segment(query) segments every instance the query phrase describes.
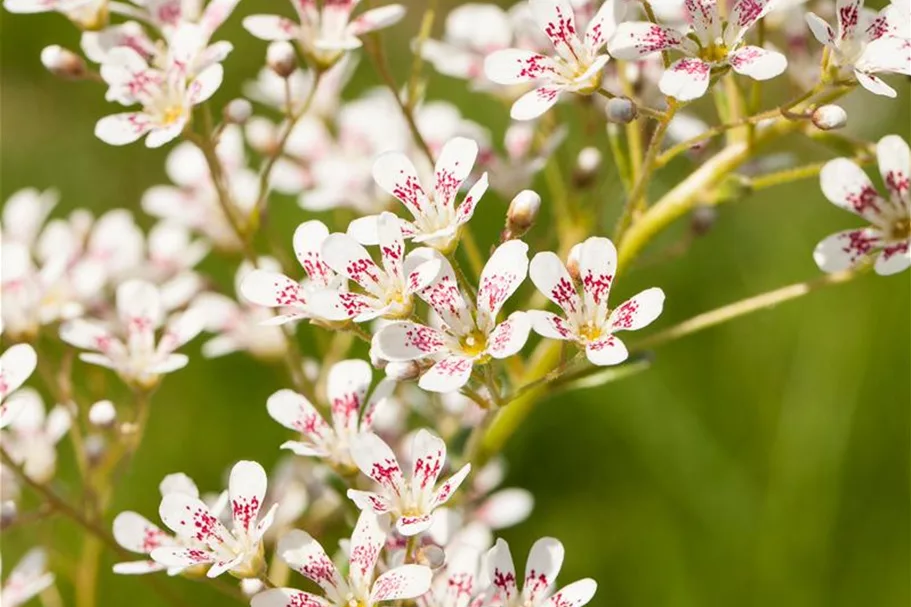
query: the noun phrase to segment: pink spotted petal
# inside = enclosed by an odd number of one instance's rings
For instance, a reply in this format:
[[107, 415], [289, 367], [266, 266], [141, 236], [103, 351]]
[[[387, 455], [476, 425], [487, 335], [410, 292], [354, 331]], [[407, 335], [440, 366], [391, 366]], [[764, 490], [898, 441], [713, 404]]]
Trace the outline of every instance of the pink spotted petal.
[[517, 99], [512, 106], [510, 112], [511, 119], [522, 121], [531, 120], [540, 116], [552, 107], [557, 101], [562, 88], [554, 86], [542, 86], [526, 93]]
[[[355, 219], [349, 223], [346, 233], [362, 245], [370, 246], [379, 244], [379, 215], [370, 215]], [[418, 232], [417, 228], [410, 222], [396, 216], [403, 238], [408, 239], [413, 238]]]
[[127, 550], [140, 554], [150, 554], [155, 548], [173, 546], [177, 545], [174, 538], [137, 513], [128, 511], [121, 513], [114, 519], [112, 529], [114, 538], [119, 545]]
[[566, 340], [572, 340], [576, 339], [575, 331], [571, 325], [564, 319], [550, 312], [536, 310], [527, 312], [534, 331], [543, 337], [551, 339]]
[[537, 24], [550, 40], [560, 57], [567, 61], [575, 61], [582, 58], [583, 51], [575, 25], [574, 12], [569, 0], [528, 0], [531, 14]]
[[386, 539], [386, 533], [380, 525], [376, 514], [368, 510], [363, 510], [359, 516], [350, 540], [349, 567], [349, 575], [355, 585], [359, 587], [367, 587], [372, 579], [374, 571], [380, 552], [384, 546]]
[[364, 510], [368, 510], [378, 515], [385, 514], [392, 511], [393, 507], [391, 502], [388, 498], [373, 492], [350, 489], [347, 492], [348, 498], [352, 500], [359, 509]]
[[861, 57], [855, 62], [855, 68], [863, 72], [888, 72], [902, 74], [906, 76], [911, 76], [911, 36], [902, 38], [896, 37], [883, 37], [875, 40], [867, 45]]
[[331, 434], [332, 430], [315, 408], [304, 396], [288, 389], [282, 389], [271, 395], [267, 401], [267, 410], [270, 416], [284, 427], [297, 431], [312, 442], [318, 444]]
[[366, 295], [346, 291], [324, 290], [309, 294], [308, 305], [309, 312], [313, 317], [331, 321], [339, 321], [351, 319], [358, 323], [373, 319], [382, 314], [381, 301], [372, 295]]
[[334, 426], [339, 431], [357, 432], [360, 411], [364, 404], [369, 387], [372, 380], [372, 371], [368, 362], [361, 360], [354, 359], [338, 362], [330, 368], [327, 378], [326, 392], [329, 403]]
[[522, 593], [524, 601], [528, 604], [539, 604], [553, 586], [562, 566], [565, 552], [562, 543], [553, 538], [547, 537], [537, 540], [531, 549], [527, 561]]
[[712, 40], [716, 37], [720, 20], [715, 2], [708, 0], [684, 0], [683, 5], [685, 17], [691, 24], [697, 36], [701, 40]]
[[635, 60], [659, 52], [670, 49], [685, 48], [693, 44], [675, 29], [645, 22], [626, 22], [619, 25], [614, 35], [608, 40], [608, 49], [611, 56], [623, 60]]
[[265, 496], [267, 487], [267, 477], [265, 471], [261, 465], [253, 461], [239, 461], [232, 469], [229, 481], [229, 495], [235, 529], [242, 529], [249, 534], [254, 531]]
[[472, 371], [473, 363], [471, 359], [458, 356], [449, 356], [437, 362], [426, 372], [420, 378], [419, 385], [422, 389], [432, 392], [445, 393], [457, 391], [468, 382]]
[[462, 184], [471, 172], [478, 154], [478, 146], [476, 142], [464, 137], [456, 137], [446, 142], [437, 159], [434, 170], [434, 204], [453, 210], [455, 198]]
[[381, 294], [380, 282], [384, 276], [384, 272], [372, 259], [366, 249], [346, 234], [330, 234], [324, 241], [321, 253], [326, 264], [334, 271], [349, 278], [370, 293], [376, 296]]
[[216, 562], [217, 558], [216, 554], [206, 549], [198, 548], [163, 547], [154, 549], [150, 556], [158, 564], [169, 569], [174, 569], [181, 570], [200, 565], [212, 563]]
[[252, 35], [257, 38], [268, 41], [283, 40], [291, 40], [296, 38], [300, 29], [298, 25], [289, 19], [275, 15], [251, 15], [243, 19], [243, 27]]
[[259, 305], [271, 307], [290, 307], [305, 310], [306, 302], [304, 288], [297, 282], [280, 273], [258, 269], [250, 272], [245, 276], [241, 284], [241, 294], [250, 302]]
[[468, 222], [473, 215], [480, 199], [486, 191], [489, 184], [488, 175], [485, 171], [481, 176], [469, 190], [461, 204], [458, 207], [456, 211], [456, 223], [460, 226]]
[[498, 539], [494, 547], [488, 552], [486, 562], [488, 570], [488, 574], [493, 592], [493, 596], [495, 604], [510, 604], [518, 592], [515, 570], [512, 557], [507, 542], [502, 539]]
[[779, 75], [784, 72], [787, 66], [787, 59], [783, 54], [754, 46], [745, 46], [729, 55], [729, 62], [734, 71], [738, 73], [760, 81], [769, 79]]
[[120, 575], [139, 575], [158, 572], [168, 568], [164, 565], [152, 560], [142, 560], [140, 561], [133, 561], [116, 563], [112, 568], [113, 572]]
[[0, 358], [0, 403], [7, 396], [22, 385], [34, 371], [37, 365], [37, 356], [35, 350], [29, 344], [15, 344], [7, 349]]
[[378, 436], [371, 433], [357, 435], [351, 442], [351, 455], [359, 469], [366, 475], [384, 488], [388, 495], [401, 495], [404, 485], [403, 474], [395, 455], [389, 445]]
[[605, 318], [610, 290], [615, 276], [617, 264], [617, 254], [615, 246], [609, 239], [600, 237], [591, 237], [582, 243], [579, 249], [579, 256], [578, 261], [580, 280], [582, 284], [583, 299], [587, 317], [592, 318], [598, 323]]
[[620, 339], [613, 335], [609, 335], [598, 340], [588, 343], [586, 347], [586, 355], [588, 359], [592, 364], [600, 366], [607, 366], [619, 364], [628, 358], [628, 351], [626, 347]]
[[360, 36], [364, 34], [389, 27], [399, 22], [404, 16], [406, 12], [405, 7], [399, 4], [391, 4], [368, 10], [362, 13], [349, 24], [348, 31], [352, 36]]
[[64, 342], [81, 349], [97, 350], [102, 353], [114, 353], [125, 354], [123, 346], [108, 329], [96, 323], [80, 319], [74, 319], [63, 324], [60, 329], [60, 337]]
[[911, 241], [906, 241], [901, 243], [885, 246], [875, 262], [874, 269], [877, 274], [884, 276], [895, 274], [906, 270], [911, 264]]
[[484, 326], [491, 327], [504, 303], [518, 288], [527, 276], [529, 262], [527, 254], [528, 246], [520, 240], [511, 240], [501, 245], [494, 251], [481, 273], [477, 295], [478, 321], [479, 326]]
[[392, 213], [384, 212], [379, 217], [377, 224], [378, 238], [383, 268], [387, 275], [395, 279], [403, 278], [404, 252], [405, 247], [401, 226], [401, 220]]
[[588, 23], [583, 40], [585, 47], [591, 52], [597, 52], [615, 32], [618, 24], [625, 15], [627, 6], [622, 0], [606, 0]]
[[901, 201], [907, 210], [911, 204], [911, 152], [907, 143], [898, 135], [889, 135], [881, 139], [877, 144], [877, 158], [880, 172], [884, 183], [893, 201]]
[[307, 533], [296, 528], [287, 533], [279, 540], [276, 552], [289, 566], [317, 584], [328, 594], [335, 595], [344, 585], [341, 575], [321, 545]]
[[136, 141], [151, 130], [153, 125], [148, 115], [141, 112], [130, 112], [106, 116], [97, 122], [94, 131], [96, 137], [107, 144], [118, 146], [125, 145]]
[[432, 526], [433, 518], [431, 514], [418, 514], [414, 515], [403, 515], [396, 519], [395, 526], [398, 533], [403, 536], [408, 537], [418, 535], [428, 530]]
[[251, 607], [331, 607], [331, 603], [322, 597], [299, 590], [288, 588], [272, 588], [259, 593], [252, 598], [250, 603]]
[[652, 323], [662, 312], [665, 298], [665, 294], [660, 288], [654, 287], [643, 291], [614, 309], [608, 320], [610, 332], [625, 330], [638, 330]]
[[871, 222], [876, 222], [885, 209], [886, 202], [880, 197], [876, 189], [867, 175], [857, 164], [845, 158], [838, 158], [827, 162], [820, 173], [820, 183], [823, 193], [829, 201], [841, 208], [852, 212]]
[[417, 254], [414, 251], [406, 257], [404, 263], [404, 268], [406, 292], [410, 294], [420, 292], [432, 285], [438, 278], [442, 269], [443, 264], [440, 258], [433, 256], [429, 258], [425, 255]]
[[[197, 498], [181, 493], [171, 493], [163, 496], [159, 509], [159, 514], [162, 521], [181, 538], [193, 540], [214, 548], [233, 542], [227, 530], [217, 517], [212, 514], [204, 503]], [[152, 558], [159, 562], [162, 562], [153, 553]], [[179, 566], [178, 564], [162, 563], [170, 566]]]
[[897, 92], [879, 77], [871, 73], [855, 68], [854, 75], [860, 85], [868, 91], [874, 94], [890, 98], [897, 98]]
[[413, 598], [421, 596], [430, 590], [433, 575], [430, 568], [422, 565], [405, 564], [384, 573], [377, 578], [372, 587], [368, 603], [373, 604], [378, 602]]
[[828, 273], [843, 271], [856, 266], [873, 252], [882, 247], [883, 241], [880, 232], [874, 228], [865, 228], [844, 231], [831, 235], [818, 244], [813, 253], [814, 260], [821, 270]]
[[214, 578], [238, 566], [243, 562], [245, 557], [243, 553], [242, 553], [232, 558], [220, 558], [215, 561], [205, 575], [209, 578]]
[[560, 307], [569, 318], [578, 318], [582, 311], [582, 302], [570, 276], [563, 263], [557, 255], [551, 252], [540, 252], [532, 260], [529, 267], [529, 277], [539, 291], [546, 297]]
[[524, 347], [532, 327], [531, 318], [524, 312], [515, 312], [502, 322], [497, 325], [488, 337], [487, 352], [493, 357], [499, 359], [507, 358], [516, 354]]
[[471, 470], [471, 464], [466, 464], [446, 480], [435, 492], [431, 501], [432, 509], [444, 504], [449, 500], [463, 482]]
[[210, 0], [204, 10], [199, 22], [205, 32], [210, 35], [227, 20], [238, 4], [239, 0]]
[[484, 62], [484, 72], [488, 79], [499, 84], [508, 85], [517, 84], [542, 79], [550, 79], [555, 76], [557, 67], [553, 60], [538, 53], [526, 50], [514, 49], [504, 49], [487, 56]]
[[407, 321], [401, 321], [385, 325], [373, 338], [373, 344], [382, 358], [391, 361], [404, 361], [420, 359], [436, 353], [446, 348], [446, 342], [442, 333], [437, 329]]
[[773, 0], [736, 0], [730, 12], [730, 16], [728, 20], [728, 24], [724, 32], [724, 41], [729, 47], [733, 46], [743, 38], [747, 30], [772, 9], [774, 2]]
[[839, 40], [846, 40], [854, 37], [860, 23], [864, 4], [864, 0], [836, 0], [836, 12], [838, 27], [838, 33], [837, 35]]
[[413, 216], [417, 218], [429, 211], [430, 203], [417, 175], [416, 169], [407, 156], [399, 152], [388, 152], [379, 156], [374, 163], [372, 173], [375, 181], [382, 189], [402, 202]]
[[812, 34], [821, 44], [829, 46], [834, 45], [835, 41], [835, 33], [831, 26], [823, 19], [812, 12], [808, 12], [805, 16], [805, 20]]
[[543, 607], [581, 607], [587, 604], [593, 597], [597, 589], [597, 585], [594, 580], [587, 578], [568, 585], [553, 595], [545, 602]]
[[293, 247], [298, 261], [314, 284], [324, 287], [328, 287], [335, 275], [330, 268], [324, 261], [321, 254], [322, 245], [329, 234], [328, 228], [321, 221], [313, 220], [298, 225], [293, 237]]
[[690, 101], [702, 97], [708, 89], [710, 78], [710, 65], [698, 59], [686, 57], [677, 60], [665, 71], [659, 82], [659, 88], [663, 94], [672, 97], [682, 102]]
[[474, 325], [466, 302], [460, 290], [452, 267], [448, 260], [432, 249], [422, 248], [411, 252], [418, 259], [430, 260], [435, 259], [439, 261], [440, 269], [434, 281], [426, 288], [418, 292], [419, 297], [429, 304], [440, 317], [447, 327], [457, 332], [468, 330]]
[[446, 446], [442, 439], [424, 429], [420, 429], [415, 435], [411, 447], [411, 456], [413, 464], [411, 479], [411, 490], [413, 495], [430, 495], [435, 487], [438, 478], [446, 461]]
[[389, 378], [384, 378], [375, 386], [365, 407], [361, 417], [360, 432], [369, 432], [373, 425], [377, 411], [382, 409], [386, 406], [396, 387], [396, 381]]

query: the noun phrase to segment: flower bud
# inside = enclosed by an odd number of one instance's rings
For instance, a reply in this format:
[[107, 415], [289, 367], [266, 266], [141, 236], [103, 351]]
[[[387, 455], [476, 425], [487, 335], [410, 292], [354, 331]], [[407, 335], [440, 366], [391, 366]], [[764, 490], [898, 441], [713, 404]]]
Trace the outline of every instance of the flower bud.
[[18, 517], [18, 508], [16, 502], [12, 500], [4, 500], [0, 506], [0, 529], [5, 529], [14, 523]]
[[638, 115], [638, 109], [635, 103], [630, 99], [626, 97], [616, 97], [607, 101], [606, 110], [607, 121], [624, 124], [629, 123], [636, 119]]
[[507, 213], [506, 229], [503, 236], [503, 240], [507, 240], [520, 237], [526, 233], [533, 225], [539, 212], [541, 204], [541, 197], [535, 192], [531, 190], [523, 190], [514, 197], [509, 206]]
[[589, 187], [592, 183], [595, 176], [601, 164], [602, 158], [601, 152], [597, 148], [589, 146], [581, 150], [577, 157], [575, 170], [573, 175], [573, 179], [576, 187], [581, 188]]
[[95, 403], [89, 408], [88, 418], [90, 422], [97, 427], [106, 428], [111, 427], [116, 420], [116, 410], [112, 402], [107, 400], [103, 400]]
[[106, 452], [107, 445], [103, 436], [98, 434], [93, 434], [86, 437], [84, 443], [84, 454], [89, 465], [94, 466], [99, 464], [103, 459]]
[[568, 255], [566, 265], [567, 270], [573, 280], [578, 283], [580, 279], [579, 259], [581, 251], [581, 243], [573, 246]]
[[715, 206], [711, 205], [700, 205], [695, 207], [691, 214], [690, 223], [690, 228], [693, 234], [697, 236], [702, 236], [708, 233], [714, 225], [717, 218], [717, 210]]
[[253, 150], [265, 156], [271, 156], [275, 154], [278, 147], [278, 141], [275, 126], [269, 119], [259, 116], [253, 116], [245, 123], [245, 132], [248, 142]]
[[821, 130], [825, 131], [839, 129], [845, 126], [847, 122], [847, 115], [844, 109], [837, 105], [830, 104], [817, 107], [811, 115], [811, 119], [814, 125]]
[[288, 41], [275, 41], [270, 44], [267, 49], [266, 62], [269, 68], [278, 75], [283, 78], [289, 77], [295, 70], [297, 66], [297, 59], [294, 47]]
[[41, 51], [40, 58], [43, 65], [50, 73], [58, 77], [69, 80], [78, 80], [84, 78], [86, 74], [86, 65], [83, 58], [69, 50], [58, 45], [52, 45], [46, 47]]
[[433, 544], [429, 544], [418, 549], [415, 560], [417, 564], [425, 565], [433, 570], [441, 568], [446, 563], [445, 554], [442, 548]]
[[253, 111], [252, 105], [248, 100], [241, 98], [237, 98], [230, 101], [224, 108], [223, 115], [226, 122], [241, 125], [245, 123], [251, 116]]
[[417, 362], [413, 361], [394, 362], [390, 361], [385, 366], [386, 377], [398, 381], [406, 381], [416, 379], [420, 374], [421, 368]]

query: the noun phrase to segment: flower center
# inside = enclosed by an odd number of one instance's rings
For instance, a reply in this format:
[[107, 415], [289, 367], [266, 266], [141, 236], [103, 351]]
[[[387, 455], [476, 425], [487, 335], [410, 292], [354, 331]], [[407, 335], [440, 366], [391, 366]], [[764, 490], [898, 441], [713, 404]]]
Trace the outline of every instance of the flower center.
[[579, 334], [585, 341], [590, 342], [598, 340], [602, 334], [601, 328], [591, 323], [588, 323], [581, 327]]
[[171, 125], [178, 121], [183, 116], [183, 107], [179, 105], [173, 105], [166, 108], [162, 114], [162, 123], [165, 125]]
[[728, 47], [719, 39], [700, 50], [699, 57], [704, 61], [711, 64], [722, 62], [726, 59], [729, 53]]
[[487, 348], [487, 337], [478, 330], [475, 330], [460, 339], [460, 346], [464, 354], [469, 357], [476, 357], [484, 353]]
[[911, 217], [903, 217], [894, 221], [891, 227], [890, 236], [892, 239], [900, 241], [908, 240], [911, 236]]

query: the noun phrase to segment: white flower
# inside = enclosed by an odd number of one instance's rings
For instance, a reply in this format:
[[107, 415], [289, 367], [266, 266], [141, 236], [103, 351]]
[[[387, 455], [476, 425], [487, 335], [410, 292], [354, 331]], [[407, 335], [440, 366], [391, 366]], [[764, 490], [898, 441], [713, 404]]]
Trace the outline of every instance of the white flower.
[[95, 351], [80, 354], [80, 359], [86, 362], [110, 368], [117, 372], [125, 382], [147, 388], [155, 385], [162, 374], [172, 372], [184, 367], [188, 361], [187, 355], [175, 353], [177, 349], [195, 337], [202, 329], [204, 320], [200, 312], [192, 308], [169, 319], [156, 345], [156, 331], [164, 322], [164, 311], [159, 290], [152, 284], [139, 280], [131, 280], [121, 284], [117, 289], [116, 298], [118, 317], [117, 326], [113, 330], [99, 322], [82, 319], [75, 319], [62, 325], [60, 331], [61, 339], [75, 347]]
[[266, 473], [260, 464], [252, 461], [239, 461], [232, 469], [229, 481], [228, 496], [233, 522], [232, 529], [228, 530], [219, 520], [219, 515], [197, 498], [186, 493], [174, 492], [164, 495], [159, 510], [161, 520], [185, 543], [193, 541], [199, 547], [161, 547], [153, 549], [150, 555], [153, 560], [167, 567], [185, 568], [212, 563], [206, 575], [212, 578], [229, 571], [238, 578], [257, 577], [264, 569], [262, 537], [271, 524], [277, 504], [273, 506], [260, 518], [267, 487]]
[[532, 547], [528, 557], [522, 591], [518, 590], [514, 564], [508, 545], [504, 540], [500, 539], [487, 555], [487, 567], [492, 586], [490, 595], [484, 604], [499, 607], [581, 607], [591, 600], [597, 589], [596, 581], [588, 578], [574, 582], [554, 593], [554, 585], [564, 560], [564, 549], [561, 543], [553, 538], [540, 538]]
[[[414, 242], [426, 244], [442, 252], [449, 252], [456, 247], [461, 228], [472, 217], [478, 201], [487, 189], [488, 181], [486, 173], [473, 185], [459, 206], [455, 207], [455, 200], [461, 186], [470, 174], [478, 153], [478, 144], [468, 138], [456, 137], [446, 143], [437, 159], [434, 171], [434, 184], [432, 193], [428, 194], [421, 184], [414, 166], [406, 156], [399, 152], [387, 152], [376, 159], [373, 168], [373, 177], [382, 189], [402, 202], [413, 216], [413, 222], [402, 221], [402, 230], [404, 238], [413, 238]], [[362, 244], [375, 244], [377, 240], [377, 216], [359, 218], [349, 225], [348, 232]]]
[[360, 0], [348, 0], [319, 3], [315, 0], [298, 0], [292, 3], [297, 12], [299, 23], [278, 15], [254, 15], [244, 18], [243, 25], [254, 36], [267, 41], [286, 40], [297, 42], [305, 54], [320, 67], [328, 68], [341, 58], [345, 52], [360, 48], [362, 44], [358, 37], [370, 32], [388, 27], [398, 22], [405, 14], [405, 8], [397, 3], [368, 10], [353, 19], [351, 17]]
[[503, 305], [526, 277], [528, 268], [527, 245], [519, 240], [512, 240], [498, 247], [482, 271], [478, 290], [476, 311], [472, 310], [460, 290], [453, 270], [448, 261], [440, 257], [441, 270], [435, 280], [418, 294], [442, 318], [443, 326], [439, 329], [407, 321], [394, 322], [382, 328], [373, 338], [373, 346], [380, 357], [390, 361], [404, 361], [437, 356], [438, 360], [421, 378], [418, 385], [427, 391], [446, 392], [458, 390], [469, 380], [474, 364], [485, 364], [491, 357], [501, 359], [514, 355], [525, 345], [531, 327], [529, 318], [522, 312], [515, 312], [502, 322], [497, 323], [497, 317]]
[[862, 86], [873, 93], [890, 97], [896, 97], [896, 91], [874, 74], [881, 72], [891, 72], [911, 76], [911, 13], [906, 1], [903, 5], [897, 0], [877, 13], [864, 8], [864, 0], [838, 0], [836, 4], [837, 32], [822, 18], [811, 12], [806, 14], [806, 21], [817, 40], [831, 49], [833, 64], [852, 70], [855, 77]]
[[422, 607], [478, 607], [483, 604], [483, 576], [480, 562], [483, 551], [476, 546], [466, 543], [459, 543], [445, 548], [445, 570], [436, 573], [431, 591], [418, 600], [418, 604]]
[[244, 297], [253, 303], [266, 307], [286, 309], [286, 313], [274, 317], [267, 322], [271, 324], [281, 324], [296, 320], [319, 317], [311, 304], [311, 299], [323, 291], [340, 289], [342, 281], [323, 260], [320, 251], [323, 243], [329, 235], [328, 228], [321, 221], [313, 220], [298, 225], [293, 237], [293, 247], [298, 260], [309, 278], [305, 282], [300, 283], [279, 272], [265, 269], [254, 269], [245, 276], [241, 284], [241, 291]]
[[580, 297], [567, 269], [557, 255], [548, 251], [537, 254], [531, 263], [529, 273], [532, 281], [541, 293], [560, 307], [566, 316], [562, 317], [546, 311], [528, 311], [536, 332], [547, 338], [574, 341], [586, 349], [586, 356], [591, 363], [598, 365], [613, 365], [625, 361], [629, 352], [614, 332], [625, 330], [637, 330], [653, 322], [660, 314], [663, 308], [664, 294], [660, 288], [647, 289], [612, 310], [608, 306], [608, 298], [616, 271], [617, 255], [613, 242], [605, 238], [591, 237], [578, 246], [578, 263], [582, 293]]
[[589, 95], [597, 91], [601, 84], [603, 69], [610, 57], [603, 52], [603, 46], [615, 29], [617, 21], [625, 7], [621, 1], [607, 0], [588, 24], [584, 36], [580, 39], [576, 29], [574, 12], [569, 0], [528, 0], [533, 16], [553, 45], [556, 55], [551, 58], [528, 50], [512, 49], [497, 51], [486, 58], [484, 65], [485, 74], [491, 81], [509, 85], [535, 81], [542, 84], [516, 100], [511, 109], [511, 118], [518, 120], [528, 120], [540, 116], [556, 103], [561, 92], [572, 92]]
[[2, 433], [3, 446], [15, 463], [21, 466], [28, 477], [40, 484], [52, 480], [56, 470], [56, 445], [71, 427], [72, 417], [63, 405], [58, 404], [46, 415], [44, 402], [38, 392], [30, 388], [23, 388], [12, 395], [5, 405], [16, 413]]
[[448, 501], [470, 471], [472, 465], [466, 464], [437, 488], [436, 484], [446, 462], [446, 445], [442, 440], [423, 428], [415, 434], [411, 447], [411, 460], [413, 464], [410, 478], [406, 481], [398, 462], [390, 447], [380, 438], [374, 434], [363, 434], [351, 443], [351, 453], [359, 469], [366, 475], [380, 485], [380, 493], [349, 489], [347, 494], [361, 510], [370, 510], [379, 515], [390, 513], [395, 517], [395, 527], [402, 536], [413, 536], [427, 530], [431, 525], [434, 510]]
[[21, 410], [25, 401], [16, 401], [7, 398], [12, 394], [31, 376], [37, 365], [37, 356], [35, 350], [29, 344], [17, 344], [8, 348], [0, 357], [0, 429], [8, 426]]
[[96, 124], [95, 133], [98, 138], [112, 145], [122, 145], [131, 143], [146, 135], [146, 145], [151, 148], [159, 147], [179, 136], [190, 120], [192, 108], [212, 96], [221, 84], [224, 70], [220, 64], [223, 52], [202, 61], [198, 59], [201, 46], [199, 29], [191, 26], [175, 32], [168, 48], [168, 54], [161, 67], [150, 65], [142, 55], [130, 47], [116, 47], [108, 53], [101, 67], [101, 75], [109, 87], [106, 99], [126, 105], [141, 104], [142, 111], [115, 114], [103, 118]]
[[849, 159], [840, 158], [827, 162], [820, 174], [820, 183], [824, 194], [834, 205], [854, 213], [870, 222], [870, 226], [833, 234], [818, 244], [814, 252], [814, 260], [824, 272], [836, 272], [852, 268], [878, 250], [874, 270], [881, 275], [889, 275], [903, 271], [911, 265], [911, 196], [911, 154], [907, 143], [897, 135], [888, 135], [877, 143], [877, 156], [880, 172], [888, 194], [887, 198], [881, 197], [863, 170]]
[[58, 12], [64, 15], [80, 27], [86, 29], [94, 29], [100, 27], [107, 21], [108, 11], [108, 0], [4, 0], [3, 7], [11, 13], [29, 13]]
[[[143, 516], [135, 512], [125, 511], [115, 516], [112, 529], [114, 538], [121, 547], [136, 554], [150, 555], [153, 550], [164, 547], [172, 548], [205, 549], [207, 545], [193, 538], [183, 538], [174, 536], [162, 530]], [[199, 498], [199, 491], [193, 480], [183, 473], [175, 473], [166, 476], [159, 485], [159, 490], [162, 497], [174, 493], [182, 494], [194, 499]], [[185, 570], [184, 566], [167, 567], [153, 560], [148, 559], [137, 561], [116, 563], [113, 568], [114, 573], [131, 575], [151, 573], [167, 569], [169, 574], [175, 575]], [[223, 492], [208, 506], [217, 518], [227, 505], [227, 493]]]
[[24, 604], [54, 583], [54, 575], [46, 571], [47, 563], [47, 556], [44, 550], [40, 548], [33, 548], [22, 557], [5, 581], [0, 589], [0, 600], [5, 607], [17, 607]]
[[292, 530], [279, 541], [277, 552], [288, 565], [318, 585], [322, 590], [323, 596], [289, 588], [271, 589], [254, 596], [251, 607], [352, 607], [371, 607], [377, 603], [418, 597], [428, 591], [431, 585], [432, 571], [424, 565], [406, 564], [391, 569], [374, 578], [377, 562], [386, 542], [386, 533], [373, 513], [362, 512], [351, 535], [347, 576], [343, 576], [319, 543], [304, 531]]
[[758, 80], [770, 79], [784, 72], [787, 65], [787, 58], [780, 53], [742, 43], [747, 31], [772, 8], [772, 0], [735, 0], [727, 20], [722, 19], [714, 0], [685, 0], [687, 19], [692, 25], [691, 31], [682, 33], [672, 28], [647, 22], [629, 22], [620, 24], [608, 44], [609, 53], [618, 59], [633, 60], [663, 51], [674, 50], [686, 55], [672, 64], [661, 77], [659, 87], [662, 93], [681, 101], [690, 101], [704, 95], [710, 83], [712, 71], [729, 67], [739, 74]]
[[300, 432], [300, 439], [285, 442], [280, 446], [302, 456], [313, 456], [326, 459], [334, 465], [349, 469], [357, 467], [350, 453], [352, 442], [359, 436], [372, 431], [374, 416], [378, 408], [382, 408], [394, 390], [395, 382], [387, 379], [380, 381], [367, 399], [367, 395], [372, 378], [372, 372], [369, 364], [361, 360], [346, 360], [335, 364], [328, 370], [326, 392], [331, 413], [331, 427], [323, 418], [314, 406], [304, 396], [287, 389], [280, 390], [271, 395], [267, 402], [267, 409], [271, 417], [285, 427]]

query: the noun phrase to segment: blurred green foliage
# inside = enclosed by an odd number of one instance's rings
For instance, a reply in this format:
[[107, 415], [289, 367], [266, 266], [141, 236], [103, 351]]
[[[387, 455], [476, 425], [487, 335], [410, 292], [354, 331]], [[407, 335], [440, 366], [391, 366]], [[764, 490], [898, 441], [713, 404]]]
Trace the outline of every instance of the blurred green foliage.
[[[859, 605], [902, 607], [911, 603], [909, 588], [909, 421], [911, 350], [909, 273], [887, 278], [869, 276], [661, 347], [651, 370], [606, 387], [565, 394], [541, 403], [507, 448], [509, 484], [530, 488], [538, 501], [531, 520], [504, 533], [521, 567], [533, 539], [547, 534], [560, 538], [568, 547], [563, 581], [591, 575], [600, 583], [593, 605], [852, 607]], [[46, 43], [78, 47], [78, 35], [60, 15], [3, 16], [2, 21], [2, 197], [24, 186], [57, 187], [63, 195], [58, 214], [80, 206], [97, 212], [123, 206], [138, 213], [142, 190], [162, 181], [165, 151], [109, 147], [92, 137], [94, 120], [113, 110], [96, 84], [59, 82], [42, 70], [37, 56]], [[737, 299], [819, 275], [810, 253], [820, 238], [858, 222], [824, 200], [815, 179], [757, 194], [721, 207], [715, 227], [680, 256], [626, 273], [614, 291], [620, 299], [657, 284], [668, 293], [665, 311], [653, 330]], [[226, 467], [240, 458], [254, 458], [268, 467], [277, 459], [284, 432], [265, 415], [265, 397], [287, 384], [280, 368], [267, 368], [242, 355], [207, 361], [196, 354], [188, 368], [167, 378], [155, 399], [151, 424], [132, 470], [118, 488], [112, 512], [132, 508], [156, 518], [160, 477], [174, 471], [187, 471], [205, 491], [220, 488]], [[902, 90], [898, 102], [859, 92], [846, 99], [851, 135], [875, 140], [889, 132], [909, 136], [909, 86], [892, 80]], [[264, 44], [243, 33], [236, 14], [218, 36], [236, 43], [217, 102], [232, 98], [263, 62]], [[500, 139], [507, 119], [502, 106], [452, 80], [432, 75], [427, 98], [451, 100]], [[78, 554], [77, 532], [59, 516], [36, 537], [33, 528], [17, 528], [3, 536], [4, 562], [9, 568], [27, 546], [56, 537], [55, 556]], [[566, 175], [577, 152], [586, 144], [608, 149], [596, 116], [578, 104], [564, 104], [558, 114], [573, 124], [572, 136], [558, 152]], [[103, 605], [154, 606], [162, 601], [136, 579], [110, 574], [111, 555], [104, 554], [100, 591]], [[408, 73], [407, 42], [418, 26], [420, 10], [413, 10], [406, 21], [385, 36], [398, 78]], [[608, 171], [585, 199], [592, 209], [614, 218], [622, 202], [616, 177]], [[493, 243], [505, 206], [488, 194], [472, 222], [483, 246]], [[285, 244], [304, 215], [291, 200], [275, 197], [273, 235]], [[209, 588], [181, 579], [165, 581], [200, 605], [223, 605], [225, 600]], [[828, 152], [812, 142], [792, 138], [781, 147], [805, 160], [825, 159]], [[657, 194], [685, 176], [693, 166], [681, 161], [658, 175], [652, 187]], [[378, 83], [364, 60], [347, 96]], [[61, 444], [61, 488], [75, 481], [68, 444]], [[535, 248], [552, 246], [544, 220], [528, 235]], [[680, 225], [647, 252], [652, 258], [684, 232]], [[76, 375], [115, 386], [114, 379], [80, 365]], [[232, 267], [218, 260], [207, 263], [229, 286]], [[271, 11], [274, 3], [244, 2], [238, 13]], [[73, 589], [59, 575], [66, 605]], [[696, 107], [714, 120], [711, 108]]]

